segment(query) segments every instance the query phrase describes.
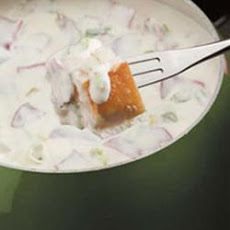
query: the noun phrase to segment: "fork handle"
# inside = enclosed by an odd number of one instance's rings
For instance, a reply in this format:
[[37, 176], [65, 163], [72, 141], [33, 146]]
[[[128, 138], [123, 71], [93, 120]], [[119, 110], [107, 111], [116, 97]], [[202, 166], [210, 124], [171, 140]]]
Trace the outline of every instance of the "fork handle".
[[221, 54], [230, 49], [230, 39], [226, 39], [226, 40], [216, 42], [203, 45], [194, 47], [192, 48], [178, 50], [177, 55], [179, 60], [183, 62], [180, 63], [183, 65], [182, 69], [187, 69], [206, 60], [210, 59]]
[[179, 49], [175, 50], [170, 50], [154, 52], [142, 55], [138, 57], [129, 58], [128, 62], [131, 68], [132, 74], [136, 77], [136, 81], [139, 88], [162, 81], [177, 75], [204, 61], [212, 58], [223, 53], [229, 49], [230, 49], [230, 39], [220, 41], [207, 44], [190, 48]]
[[201, 56], [200, 60], [202, 61], [207, 58], [212, 58], [230, 49], [230, 39], [225, 40], [221, 41], [220, 41], [208, 44], [204, 46], [197, 47], [193, 48], [198, 51]]

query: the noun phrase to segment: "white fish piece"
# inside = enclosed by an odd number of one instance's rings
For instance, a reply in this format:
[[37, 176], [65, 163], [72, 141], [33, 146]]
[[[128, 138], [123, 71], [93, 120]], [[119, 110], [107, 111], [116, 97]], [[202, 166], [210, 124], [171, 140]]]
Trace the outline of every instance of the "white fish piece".
[[[64, 59], [64, 64], [72, 73], [73, 71], [72, 78], [76, 85], [81, 87], [81, 83], [83, 83], [87, 80], [90, 80], [89, 90], [91, 98], [96, 104], [101, 104], [107, 101], [110, 95], [111, 89], [111, 84], [110, 79], [108, 74], [111, 69], [113, 65], [117, 60], [114, 53], [108, 47], [103, 47], [100, 41], [96, 39], [85, 39], [76, 47], [70, 47], [70, 55]], [[81, 50], [78, 46], [86, 47], [79, 53], [75, 52]]]
[[56, 111], [57, 112], [59, 116], [58, 116], [61, 123], [61, 124], [66, 125], [70, 125], [78, 128], [81, 129], [84, 127], [83, 124], [82, 114], [79, 108], [79, 104], [67, 104], [62, 108]]
[[34, 107], [30, 104], [28, 103], [24, 103], [26, 104], [21, 105], [15, 113], [11, 123], [11, 126], [14, 128], [22, 128], [28, 124], [36, 121], [41, 119], [45, 114], [45, 113]]
[[[96, 52], [102, 45], [100, 41], [97, 39], [85, 38], [75, 45], [71, 45], [66, 49], [62, 50], [56, 54], [54, 60], [56, 60], [57, 64], [61, 65], [63, 69], [64, 68], [67, 69], [70, 74], [73, 75], [79, 75], [79, 72], [81, 72], [79, 77], [77, 77], [83, 78], [83, 81], [87, 80], [88, 76], [87, 75], [85, 80], [83, 76], [84, 75], [82, 72], [87, 72], [91, 65], [97, 63], [98, 65], [98, 61], [95, 61], [95, 58], [92, 58], [92, 53]], [[81, 83], [82, 82], [79, 78], [78, 81], [79, 79]], [[71, 77], [74, 78], [74, 76]]]
[[100, 46], [96, 49], [94, 51], [94, 56], [98, 58], [97, 59], [102, 63], [106, 63], [105, 62], [109, 63], [113, 63], [113, 65], [117, 64], [117, 63], [121, 62], [121, 59], [115, 55], [115, 54], [112, 49], [105, 45], [106, 46], [102, 46], [102, 44], [100, 41]]
[[50, 83], [52, 90], [52, 100], [55, 105], [58, 109], [62, 107], [63, 107], [63, 105], [69, 102], [71, 98], [72, 92], [74, 91], [72, 81], [68, 72], [60, 61], [55, 58], [54, 58], [47, 63], [47, 70], [48, 74], [47, 76], [51, 84]]

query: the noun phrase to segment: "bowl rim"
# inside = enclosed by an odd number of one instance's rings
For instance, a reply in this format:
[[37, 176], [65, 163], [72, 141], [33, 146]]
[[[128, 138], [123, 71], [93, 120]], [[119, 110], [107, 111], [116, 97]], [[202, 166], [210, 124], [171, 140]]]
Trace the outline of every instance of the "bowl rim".
[[[167, 148], [192, 131], [194, 127], [198, 125], [208, 113], [216, 100], [221, 88], [223, 82], [224, 74], [224, 55], [219, 57], [218, 72], [219, 80], [214, 93], [208, 104], [204, 110], [196, 120], [183, 132], [167, 144], [155, 149], [153, 153], [144, 154], [135, 158], [127, 160], [117, 162], [104, 167], [90, 167], [83, 169], [77, 170], [79, 169], [66, 169], [58, 171], [54, 170], [46, 169], [42, 169], [30, 167], [21, 166], [17, 164], [0, 162], [0, 166], [9, 170], [18, 170], [27, 173], [52, 174], [56, 175], [61, 174], [89, 173], [91, 172], [102, 171], [115, 168], [117, 167], [126, 165], [133, 162], [138, 161], [155, 154], [160, 153], [160, 151]], [[193, 10], [197, 12], [207, 26], [207, 29], [215, 41], [221, 40], [215, 27], [208, 17], [200, 7], [190, 0], [180, 0], [185, 4], [189, 5]]]

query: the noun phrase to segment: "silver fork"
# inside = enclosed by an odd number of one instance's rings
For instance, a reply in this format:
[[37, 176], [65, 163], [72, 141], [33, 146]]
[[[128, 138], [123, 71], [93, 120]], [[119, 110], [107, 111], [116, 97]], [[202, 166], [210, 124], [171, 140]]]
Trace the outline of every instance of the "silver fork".
[[221, 54], [230, 49], [230, 39], [212, 43], [204, 45], [190, 48], [183, 49], [154, 52], [141, 55], [136, 57], [130, 58], [127, 60], [137, 84], [138, 87], [140, 88], [168, 79], [177, 75], [198, 64], [214, 57]]

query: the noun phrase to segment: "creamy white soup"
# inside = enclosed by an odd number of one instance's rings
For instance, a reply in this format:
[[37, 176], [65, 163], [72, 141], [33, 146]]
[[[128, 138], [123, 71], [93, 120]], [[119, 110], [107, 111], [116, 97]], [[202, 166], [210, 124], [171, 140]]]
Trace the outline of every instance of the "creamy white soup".
[[[210, 34], [191, 18], [169, 6], [153, 0], [97, 0], [0, 0], [0, 164], [32, 170], [56, 172], [71, 171], [85, 171], [93, 169], [99, 169], [132, 161], [152, 153], [172, 142], [188, 130], [204, 111], [214, 96], [218, 83], [219, 60], [212, 60], [197, 67], [170, 80], [140, 89], [140, 93], [144, 103], [146, 112], [131, 120], [125, 121], [119, 125], [102, 129], [93, 129], [84, 124], [75, 105], [68, 104], [68, 116], [61, 116], [57, 109], [69, 100], [72, 86], [60, 62], [64, 52], [68, 51], [67, 70], [74, 70], [81, 59], [81, 66], [90, 67], [92, 76], [99, 76], [99, 78], [90, 78], [92, 82], [90, 92], [93, 101], [99, 104], [104, 102], [109, 98], [110, 86], [107, 74], [114, 63], [125, 61], [127, 57], [159, 50], [182, 48], [205, 43], [213, 40]], [[99, 65], [87, 59], [91, 51], [102, 47], [103, 64]], [[98, 81], [102, 85], [103, 91], [98, 88]]]

